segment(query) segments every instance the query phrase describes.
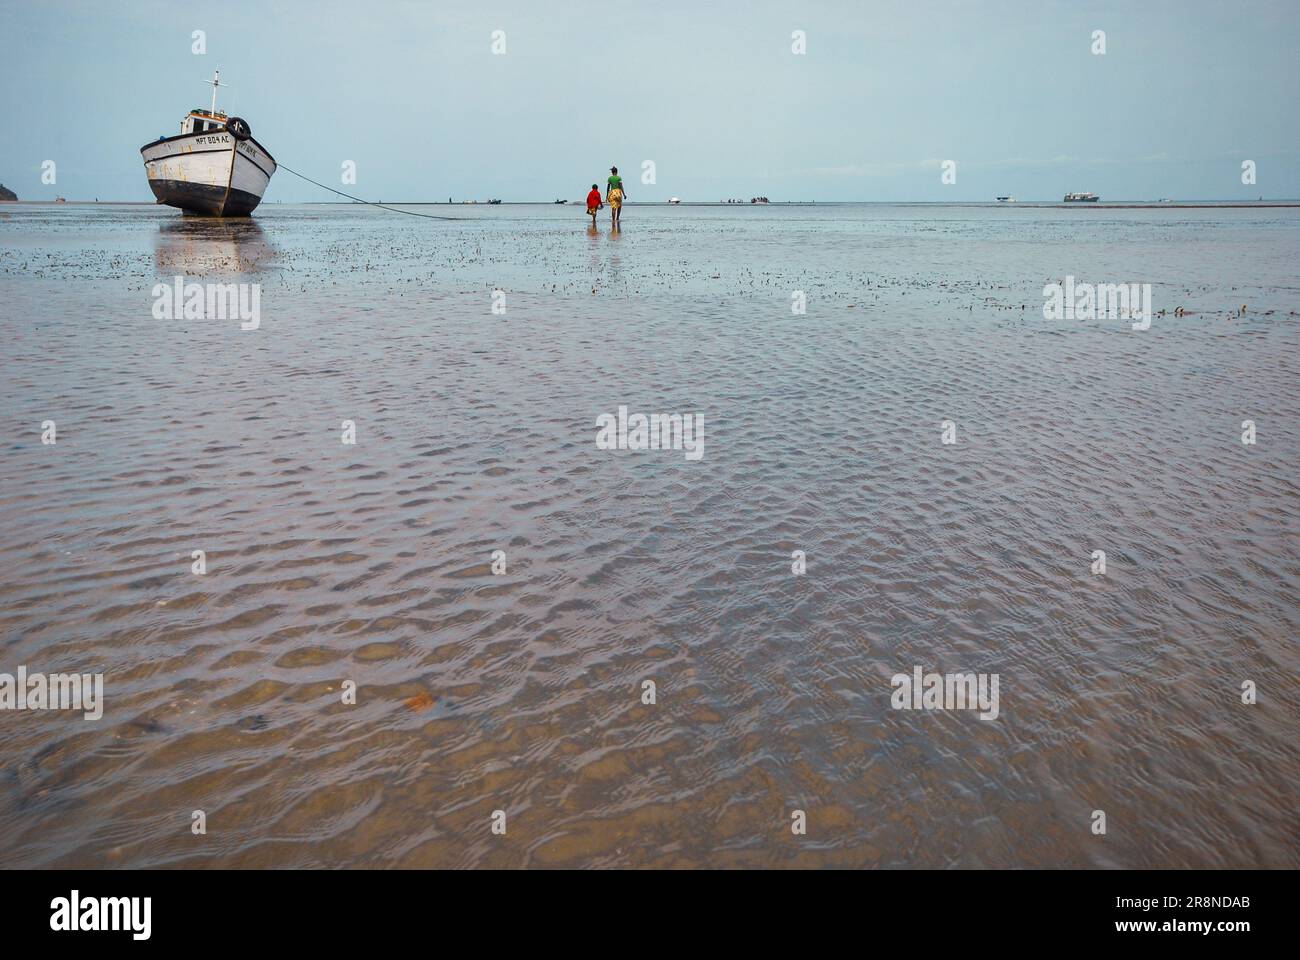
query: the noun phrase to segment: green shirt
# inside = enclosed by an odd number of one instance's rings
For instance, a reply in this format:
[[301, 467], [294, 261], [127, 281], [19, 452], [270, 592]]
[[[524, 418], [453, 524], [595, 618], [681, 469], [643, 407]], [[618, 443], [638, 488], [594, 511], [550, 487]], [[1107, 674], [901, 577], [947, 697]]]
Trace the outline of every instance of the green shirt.
[[614, 189], [623, 190], [622, 177], [616, 174], [609, 177], [607, 183], [607, 192]]

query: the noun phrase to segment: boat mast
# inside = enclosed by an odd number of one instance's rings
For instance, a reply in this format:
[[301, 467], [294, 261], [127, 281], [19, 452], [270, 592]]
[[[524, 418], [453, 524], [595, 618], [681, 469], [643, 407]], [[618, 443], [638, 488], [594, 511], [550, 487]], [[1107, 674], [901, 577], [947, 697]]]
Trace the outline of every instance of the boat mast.
[[210, 114], [216, 116], [217, 89], [220, 85], [219, 78], [219, 68], [214, 71], [214, 77], [212, 81], [203, 81], [206, 83], [210, 83], [213, 88], [212, 102]]

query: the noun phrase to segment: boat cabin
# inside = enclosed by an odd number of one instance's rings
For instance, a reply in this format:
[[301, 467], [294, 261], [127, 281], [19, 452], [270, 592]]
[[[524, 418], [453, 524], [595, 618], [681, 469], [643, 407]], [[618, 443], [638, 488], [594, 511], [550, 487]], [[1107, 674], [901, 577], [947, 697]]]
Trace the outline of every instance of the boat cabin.
[[213, 132], [225, 129], [227, 115], [223, 112], [214, 112], [195, 107], [181, 123], [181, 135]]

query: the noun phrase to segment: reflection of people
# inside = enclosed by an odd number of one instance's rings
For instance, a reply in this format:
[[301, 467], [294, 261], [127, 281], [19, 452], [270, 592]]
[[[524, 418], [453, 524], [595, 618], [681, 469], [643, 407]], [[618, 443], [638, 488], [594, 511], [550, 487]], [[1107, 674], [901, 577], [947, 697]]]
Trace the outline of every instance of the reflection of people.
[[607, 181], [607, 187], [606, 200], [611, 210], [611, 225], [616, 228], [620, 226], [622, 202], [625, 198], [622, 179], [618, 174], [617, 166], [612, 166], [610, 170], [610, 176]]
[[601, 196], [597, 184], [592, 184], [591, 190], [587, 197], [587, 213], [592, 219], [592, 225], [594, 226], [596, 222], [596, 215], [602, 204]]

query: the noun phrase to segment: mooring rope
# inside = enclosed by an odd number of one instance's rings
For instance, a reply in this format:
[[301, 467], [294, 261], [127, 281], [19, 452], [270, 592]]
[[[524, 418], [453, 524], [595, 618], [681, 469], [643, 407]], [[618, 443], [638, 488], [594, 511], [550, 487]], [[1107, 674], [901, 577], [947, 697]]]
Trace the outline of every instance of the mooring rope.
[[394, 212], [420, 217], [442, 220], [457, 221], [471, 218], [441, 216], [425, 213], [410, 211], [387, 205], [377, 202], [369, 201], [344, 193], [297, 172], [278, 162], [277, 169], [281, 169], [323, 189], [362, 204], [370, 205]]

